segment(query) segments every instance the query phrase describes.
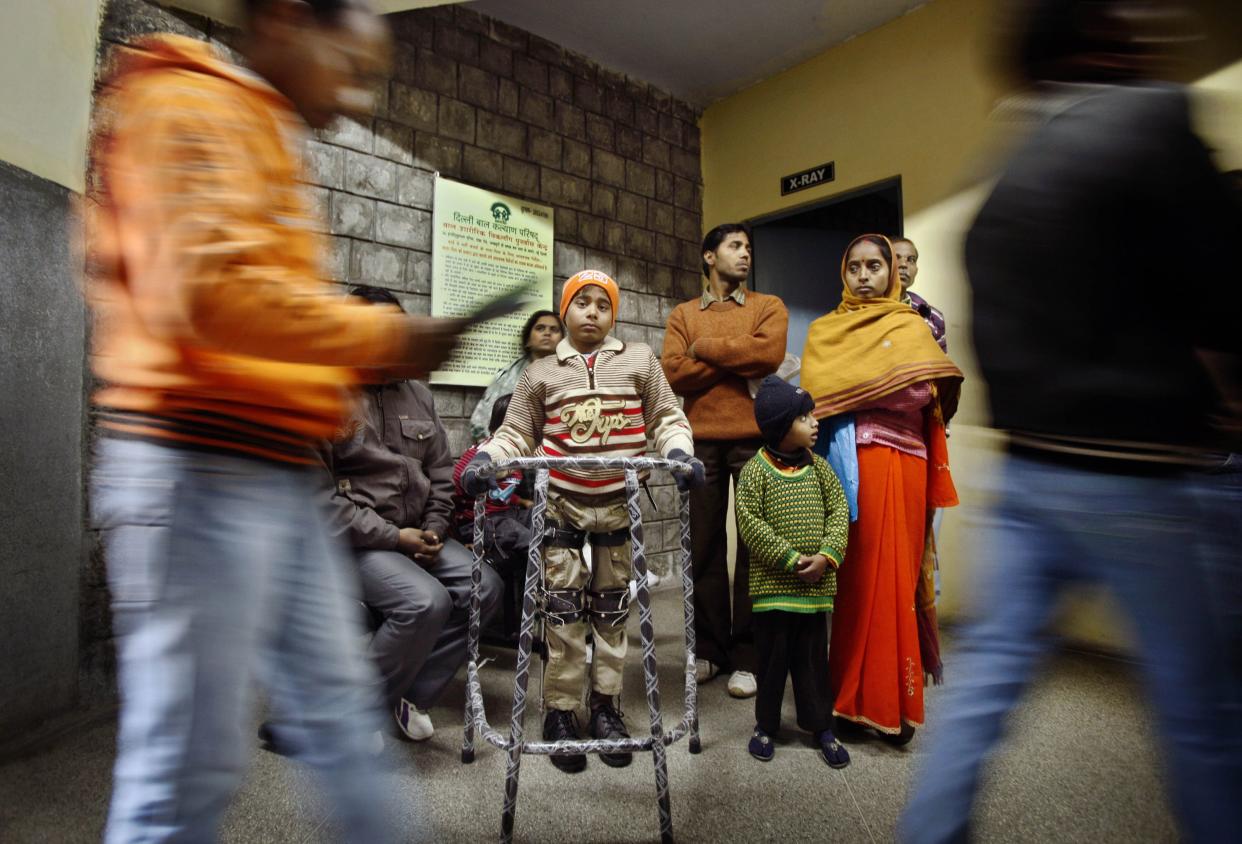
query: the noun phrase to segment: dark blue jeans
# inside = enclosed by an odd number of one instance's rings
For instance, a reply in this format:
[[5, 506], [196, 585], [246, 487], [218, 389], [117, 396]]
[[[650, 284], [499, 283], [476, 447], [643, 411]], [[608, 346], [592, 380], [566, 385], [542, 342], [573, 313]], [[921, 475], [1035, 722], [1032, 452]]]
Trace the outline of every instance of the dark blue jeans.
[[1242, 738], [1228, 699], [1233, 670], [1223, 651], [1223, 622], [1213, 600], [1201, 539], [1221, 526], [1208, 519], [1197, 497], [1196, 481], [1178, 477], [1136, 477], [1084, 471], [1042, 461], [1008, 457], [1000, 473], [998, 495], [985, 537], [983, 558], [989, 566], [977, 603], [980, 614], [965, 632], [955, 658], [952, 683], [941, 709], [943, 721], [930, 742], [924, 765], [897, 831], [900, 841], [937, 842], [965, 840], [982, 764], [1001, 738], [1005, 716], [1013, 709], [1052, 642], [1048, 629], [1063, 589], [1079, 581], [1101, 582], [1111, 590], [1130, 619], [1142, 657], [1145, 686], [1163, 737], [1173, 806], [1188, 841], [1236, 841], [1242, 799]]

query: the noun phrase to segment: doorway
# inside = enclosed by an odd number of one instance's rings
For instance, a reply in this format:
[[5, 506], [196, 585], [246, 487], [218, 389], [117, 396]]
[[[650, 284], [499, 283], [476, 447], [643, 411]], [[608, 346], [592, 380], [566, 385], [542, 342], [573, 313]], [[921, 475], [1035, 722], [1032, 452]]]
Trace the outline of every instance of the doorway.
[[895, 236], [903, 234], [900, 176], [812, 204], [751, 220], [753, 256], [752, 284], [754, 289], [781, 297], [790, 314], [787, 349], [790, 353], [801, 356], [810, 322], [836, 308], [842, 296], [839, 269], [845, 248], [858, 235], [872, 232]]

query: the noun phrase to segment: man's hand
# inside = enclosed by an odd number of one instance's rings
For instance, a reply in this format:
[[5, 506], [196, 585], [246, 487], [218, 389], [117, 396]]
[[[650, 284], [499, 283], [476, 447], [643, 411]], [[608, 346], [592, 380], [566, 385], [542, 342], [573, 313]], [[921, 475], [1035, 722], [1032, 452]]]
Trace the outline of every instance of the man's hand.
[[796, 574], [804, 583], [813, 584], [820, 581], [828, 564], [828, 558], [823, 555], [818, 554], [811, 556], [801, 555], [796, 566]]
[[484, 452], [480, 451], [472, 458], [463, 471], [461, 478], [462, 489], [465, 494], [473, 498], [491, 489], [499, 489], [498, 482], [494, 476], [483, 477], [481, 473], [482, 468], [489, 465], [492, 461], [490, 456]]
[[705, 484], [705, 467], [699, 459], [688, 454], [683, 449], [674, 449], [667, 454], [667, 459], [677, 461], [685, 464], [685, 470], [673, 472], [675, 482], [680, 492], [701, 487]]
[[459, 318], [432, 318], [420, 316], [409, 316], [409, 343], [403, 365], [424, 373], [437, 369], [449, 356], [456, 346], [461, 334], [468, 326], [467, 320]]
[[698, 341], [696, 340], [690, 343], [685, 352], [685, 356], [697, 360], [697, 356], [695, 352], [695, 345]]
[[434, 532], [411, 528], [402, 528], [399, 532], [397, 550], [419, 563], [425, 566], [433, 563], [443, 547], [443, 542]]

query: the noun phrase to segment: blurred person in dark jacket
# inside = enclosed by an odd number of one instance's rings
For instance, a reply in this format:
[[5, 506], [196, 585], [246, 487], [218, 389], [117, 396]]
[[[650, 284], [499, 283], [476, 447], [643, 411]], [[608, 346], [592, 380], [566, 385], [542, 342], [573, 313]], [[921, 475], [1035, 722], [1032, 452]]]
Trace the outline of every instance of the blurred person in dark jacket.
[[1174, 811], [1188, 841], [1236, 841], [1242, 805], [1242, 734], [1228, 699], [1237, 671], [1223, 651], [1223, 620], [1213, 597], [1201, 536], [1221, 529], [1196, 500], [1202, 468], [1215, 464], [1230, 430], [1227, 368], [1242, 355], [1242, 335], [1229, 302], [1232, 279], [1219, 267], [1219, 245], [1242, 243], [1242, 214], [1204, 145], [1192, 130], [1187, 92], [1171, 84], [1155, 83], [1171, 58], [1170, 46], [1187, 37], [1189, 16], [1172, 4], [1118, 0], [1037, 0], [1016, 9], [1011, 44], [1015, 66], [1029, 87], [1022, 102], [1036, 125], [1016, 148], [966, 237], [966, 260], [973, 296], [975, 349], [989, 387], [993, 423], [1010, 435], [983, 557], [993, 565], [977, 598], [978, 616], [962, 637], [953, 687], [899, 828], [899, 839], [916, 843], [964, 840], [983, 762], [1001, 738], [1003, 724], [1051, 643], [1047, 634], [1064, 586], [1087, 580], [1105, 583], [1131, 618], [1149, 699], [1154, 708]]

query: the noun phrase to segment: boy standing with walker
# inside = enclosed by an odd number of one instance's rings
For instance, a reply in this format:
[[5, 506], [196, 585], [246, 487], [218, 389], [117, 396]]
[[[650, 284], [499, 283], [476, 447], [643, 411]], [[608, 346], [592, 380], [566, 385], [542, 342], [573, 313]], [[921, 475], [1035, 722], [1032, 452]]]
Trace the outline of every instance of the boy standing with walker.
[[[693, 457], [692, 431], [652, 350], [645, 343], [626, 344], [611, 335], [621, 294], [615, 281], [603, 272], [586, 269], [566, 281], [559, 310], [568, 332], [553, 354], [530, 364], [516, 386], [504, 421], [463, 472], [461, 483], [467, 495], [480, 495], [490, 484], [479, 470], [493, 460], [530, 456], [565, 457], [639, 457], [647, 451], [648, 437], [663, 457], [688, 463], [689, 473], [675, 477], [682, 489], [703, 483], [703, 465]], [[631, 559], [624, 475], [622, 471], [568, 468], [550, 470], [541, 605], [545, 620], [546, 657], [543, 692], [546, 714], [542, 732], [545, 742], [580, 739], [576, 713], [587, 676], [587, 623], [594, 633], [594, 654], [591, 662], [589, 735], [595, 739], [629, 738], [618, 705], [625, 657]], [[552, 763], [567, 774], [584, 770], [586, 754], [552, 755]], [[630, 764], [632, 753], [600, 753], [603, 763], [617, 768]], [[593, 567], [588, 570], [581, 552], [585, 540], [591, 543]]]

